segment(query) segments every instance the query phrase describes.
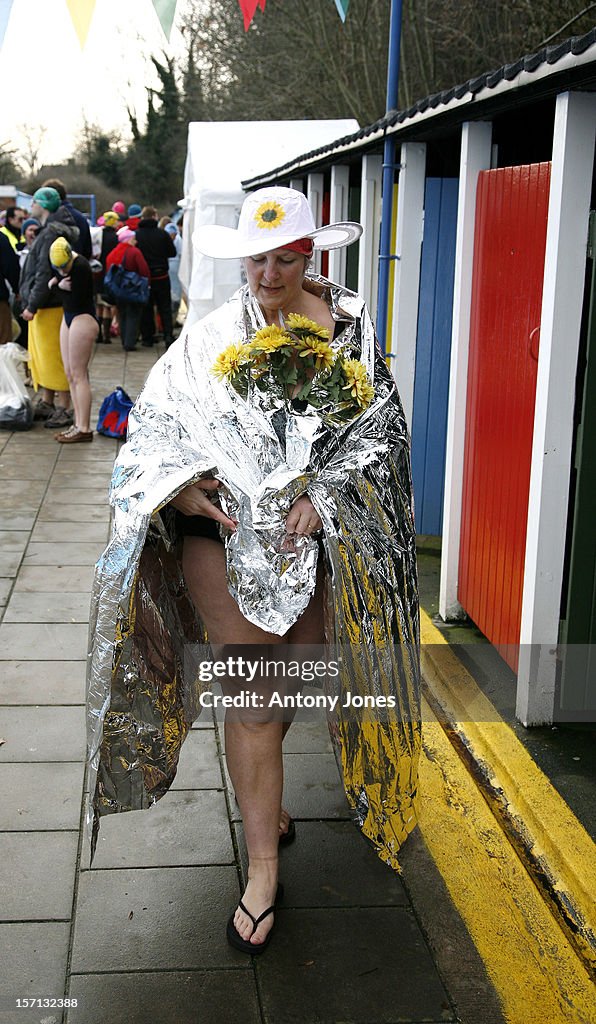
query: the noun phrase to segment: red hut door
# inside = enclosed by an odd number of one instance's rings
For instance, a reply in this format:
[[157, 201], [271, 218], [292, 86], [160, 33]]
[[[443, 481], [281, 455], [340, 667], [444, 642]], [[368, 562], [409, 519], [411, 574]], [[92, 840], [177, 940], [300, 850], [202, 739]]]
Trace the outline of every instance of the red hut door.
[[471, 316], [458, 599], [467, 613], [513, 668], [517, 668], [531, 456], [550, 175], [549, 162], [481, 172], [478, 183]]

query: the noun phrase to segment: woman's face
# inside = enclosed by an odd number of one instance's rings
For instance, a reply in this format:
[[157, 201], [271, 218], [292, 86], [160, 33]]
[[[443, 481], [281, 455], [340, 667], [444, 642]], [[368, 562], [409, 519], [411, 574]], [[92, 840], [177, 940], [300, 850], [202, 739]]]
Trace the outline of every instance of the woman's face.
[[29, 225], [25, 230], [24, 234], [27, 246], [29, 247], [32, 245], [37, 233], [38, 228], [34, 225]]
[[300, 296], [307, 262], [304, 256], [292, 250], [280, 248], [261, 254], [247, 257], [244, 262], [248, 281], [251, 292], [265, 309], [292, 312]]

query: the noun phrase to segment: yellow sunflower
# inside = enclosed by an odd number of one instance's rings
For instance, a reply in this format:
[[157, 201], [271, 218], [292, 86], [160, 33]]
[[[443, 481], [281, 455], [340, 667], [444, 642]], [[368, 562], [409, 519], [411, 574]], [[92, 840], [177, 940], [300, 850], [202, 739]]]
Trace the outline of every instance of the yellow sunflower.
[[287, 329], [292, 331], [297, 330], [307, 330], [312, 334], [316, 335], [321, 338], [330, 339], [330, 330], [320, 325], [306, 317], [296, 313], [290, 313], [286, 319], [286, 323]]
[[292, 343], [290, 336], [280, 327], [276, 325], [270, 325], [256, 332], [252, 340], [250, 347], [252, 352], [272, 352], [284, 346]]
[[259, 228], [266, 229], [276, 228], [281, 224], [286, 215], [282, 206], [277, 201], [269, 200], [260, 205], [255, 214], [254, 218]]
[[360, 408], [364, 409], [368, 407], [374, 395], [374, 391], [369, 381], [367, 372], [365, 366], [358, 360], [345, 360], [343, 364], [343, 369], [347, 383], [342, 390], [349, 391], [351, 395], [356, 401]]
[[250, 356], [248, 345], [238, 344], [230, 344], [224, 351], [220, 353], [215, 362], [211, 368], [211, 373], [220, 380], [235, 376], [239, 371], [241, 366], [249, 360]]
[[310, 335], [305, 338], [301, 339], [298, 345], [299, 358], [305, 358], [312, 357], [315, 361], [315, 367], [317, 371], [325, 370], [331, 368], [335, 359], [335, 355], [330, 345], [324, 340], [314, 335]]

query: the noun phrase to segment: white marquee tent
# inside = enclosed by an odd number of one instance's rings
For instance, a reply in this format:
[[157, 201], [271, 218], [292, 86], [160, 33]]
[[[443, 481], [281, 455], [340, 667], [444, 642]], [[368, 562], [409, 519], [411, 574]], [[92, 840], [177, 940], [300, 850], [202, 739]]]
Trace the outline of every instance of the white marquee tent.
[[180, 278], [188, 298], [188, 326], [225, 301], [241, 283], [241, 269], [239, 260], [216, 261], [200, 255], [194, 244], [202, 225], [213, 224], [236, 227], [244, 193], [240, 183], [274, 166], [281, 166], [302, 153], [328, 144], [359, 129], [358, 123], [351, 118], [346, 120], [241, 122], [198, 122], [189, 124], [188, 144], [182, 205], [184, 210], [184, 241], [180, 272]]

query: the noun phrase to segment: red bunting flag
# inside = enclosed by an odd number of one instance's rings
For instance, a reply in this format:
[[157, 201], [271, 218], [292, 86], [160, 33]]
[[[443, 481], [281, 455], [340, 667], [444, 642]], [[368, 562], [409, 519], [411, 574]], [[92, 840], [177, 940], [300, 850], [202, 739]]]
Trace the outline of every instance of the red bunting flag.
[[263, 11], [265, 10], [266, 0], [238, 0], [244, 19], [244, 27], [246, 32], [250, 25], [258, 7]]

